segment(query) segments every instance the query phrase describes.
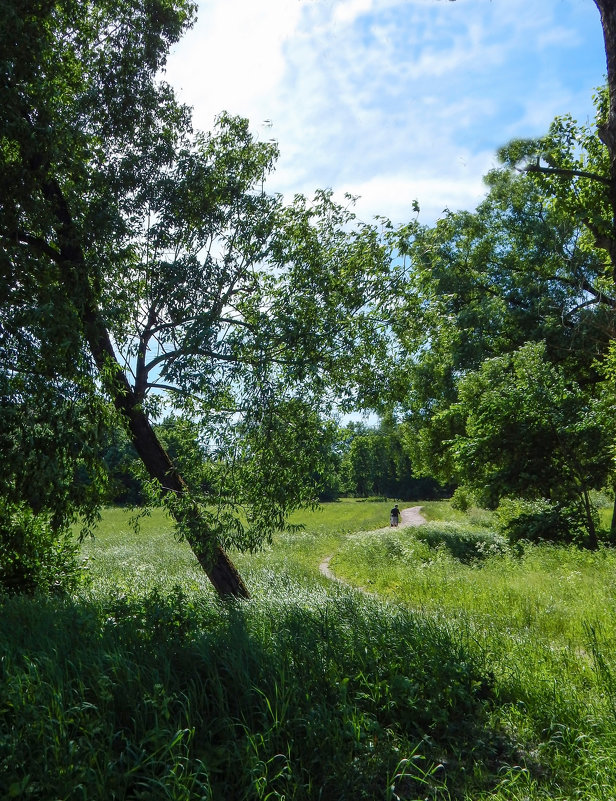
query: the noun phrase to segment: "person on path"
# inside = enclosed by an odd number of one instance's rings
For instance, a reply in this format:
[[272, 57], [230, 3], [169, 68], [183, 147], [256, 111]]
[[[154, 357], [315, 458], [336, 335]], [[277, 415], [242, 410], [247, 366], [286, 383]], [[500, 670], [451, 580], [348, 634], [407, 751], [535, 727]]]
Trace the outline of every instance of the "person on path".
[[391, 508], [390, 515], [390, 526], [398, 526], [399, 522], [400, 515], [400, 511], [397, 503], [392, 510]]

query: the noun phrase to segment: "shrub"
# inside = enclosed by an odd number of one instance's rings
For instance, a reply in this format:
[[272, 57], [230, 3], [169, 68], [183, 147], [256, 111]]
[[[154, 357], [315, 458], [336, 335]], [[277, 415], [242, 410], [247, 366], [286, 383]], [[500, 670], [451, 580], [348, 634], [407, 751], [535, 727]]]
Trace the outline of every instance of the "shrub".
[[584, 520], [579, 509], [573, 506], [564, 506], [545, 499], [528, 500], [518, 499], [503, 499], [497, 510], [497, 516], [500, 531], [512, 544], [526, 539], [531, 542], [547, 541], [569, 543], [581, 541], [585, 535]]
[[458, 523], [448, 522], [433, 522], [422, 526], [416, 529], [416, 538], [433, 548], [443, 546], [456, 558], [463, 562], [467, 562], [483, 558], [490, 554], [499, 553], [505, 550], [506, 542], [499, 534], [488, 530], [478, 530]]
[[12, 504], [0, 500], [0, 586], [7, 594], [30, 593], [37, 591], [48, 592], [53, 589], [73, 590], [77, 585], [81, 572], [77, 561], [78, 545], [69, 530], [58, 531], [54, 529], [47, 515], [37, 515], [25, 504]]
[[466, 512], [472, 506], [474, 499], [472, 492], [468, 488], [460, 486], [456, 489], [451, 499], [451, 504], [452, 508], [462, 512]]

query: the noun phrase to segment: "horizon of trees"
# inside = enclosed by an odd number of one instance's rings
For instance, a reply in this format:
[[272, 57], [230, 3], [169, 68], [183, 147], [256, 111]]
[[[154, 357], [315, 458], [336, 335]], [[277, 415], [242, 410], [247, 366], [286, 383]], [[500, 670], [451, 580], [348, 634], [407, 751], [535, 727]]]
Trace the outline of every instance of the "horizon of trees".
[[[414, 475], [410, 458], [404, 446], [402, 427], [391, 420], [384, 420], [376, 425], [368, 425], [362, 422], [351, 422], [343, 426], [332, 424], [332, 438], [327, 442], [320, 468], [314, 478], [315, 499], [321, 502], [335, 501], [342, 497], [386, 497], [401, 500], [424, 500], [445, 497], [451, 494], [453, 487], [442, 487], [433, 478]], [[196, 493], [206, 493], [215, 467], [208, 458], [207, 451], [200, 439], [199, 429], [195, 422], [181, 416], [171, 414], [155, 425], [157, 435], [171, 458], [178, 466], [191, 490]], [[106, 467], [109, 479], [106, 502], [113, 505], [139, 506], [148, 502], [147, 479], [133, 445], [120, 427], [110, 431], [100, 454]], [[90, 479], [83, 470], [79, 480], [87, 484]], [[222, 463], [217, 468], [226, 469]]]

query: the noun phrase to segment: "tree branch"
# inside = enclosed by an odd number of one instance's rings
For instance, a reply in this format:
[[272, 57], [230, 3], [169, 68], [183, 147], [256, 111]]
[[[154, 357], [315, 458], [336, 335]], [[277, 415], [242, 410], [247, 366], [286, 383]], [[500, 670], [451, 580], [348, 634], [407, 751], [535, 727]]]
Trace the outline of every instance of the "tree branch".
[[555, 275], [548, 275], [546, 279], [556, 281], [577, 288], [581, 291], [586, 292], [594, 297], [596, 301], [608, 306], [613, 309], [616, 309], [616, 299], [606, 295], [600, 290], [594, 287], [585, 277], [578, 281], [573, 279]]
[[22, 231], [18, 231], [16, 235], [20, 243], [29, 245], [36, 249], [56, 262], [58, 262], [61, 258], [61, 253], [46, 242], [46, 241]]
[[566, 169], [562, 168], [543, 167], [538, 164], [531, 164], [524, 168], [524, 172], [538, 173], [550, 175], [556, 175], [569, 178], [576, 177], [586, 178], [593, 180], [606, 186], [611, 188], [611, 180], [603, 176], [593, 173], [581, 170]]

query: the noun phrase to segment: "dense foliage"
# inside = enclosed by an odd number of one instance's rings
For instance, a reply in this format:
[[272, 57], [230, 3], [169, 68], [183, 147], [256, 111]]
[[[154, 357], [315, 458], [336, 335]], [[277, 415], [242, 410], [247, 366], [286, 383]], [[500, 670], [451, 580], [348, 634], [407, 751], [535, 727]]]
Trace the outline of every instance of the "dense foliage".
[[395, 323], [398, 339], [405, 351], [408, 383], [399, 396], [407, 433], [405, 443], [417, 468], [442, 480], [468, 485], [482, 502], [494, 508], [502, 498], [518, 496], [552, 503], [571, 520], [570, 537], [578, 537], [581, 519], [588, 546], [596, 547], [595, 515], [589, 492], [614, 483], [612, 456], [614, 408], [611, 384], [606, 382], [606, 362], [616, 324], [616, 305], [613, 279], [588, 222], [606, 213], [605, 198], [592, 176], [572, 174], [586, 170], [605, 171], [605, 148], [598, 135], [605, 112], [604, 94], [598, 96], [598, 121], [594, 127], [579, 127], [571, 119], [556, 120], [545, 140], [511, 144], [501, 152], [510, 165], [526, 154], [541, 152], [558, 171], [554, 174], [528, 166], [520, 173], [507, 168], [492, 171], [486, 178], [489, 192], [475, 212], [449, 213], [432, 228], [416, 227], [399, 247], [410, 263], [409, 280], [403, 291], [406, 314]]
[[360, 497], [378, 496], [410, 500], [426, 499], [439, 496], [444, 491], [434, 479], [415, 477], [411, 459], [403, 441], [402, 430], [393, 420], [385, 418], [376, 428], [354, 422], [339, 432], [339, 486], [345, 494]]

